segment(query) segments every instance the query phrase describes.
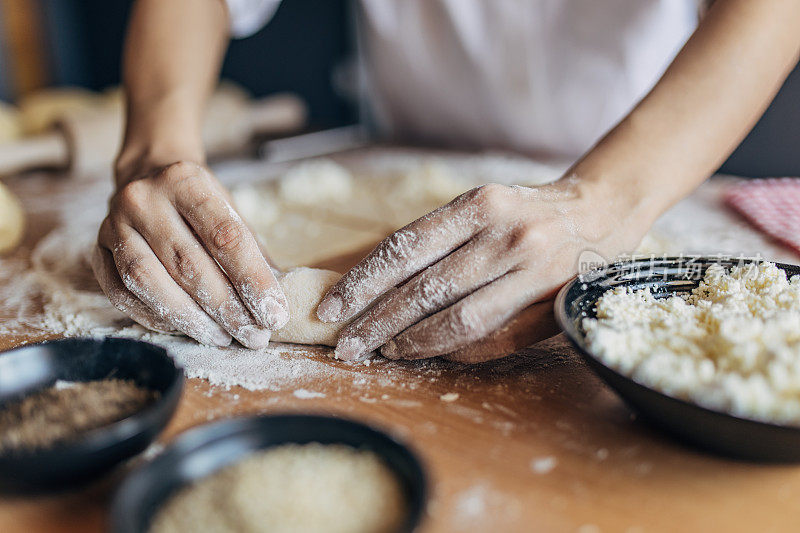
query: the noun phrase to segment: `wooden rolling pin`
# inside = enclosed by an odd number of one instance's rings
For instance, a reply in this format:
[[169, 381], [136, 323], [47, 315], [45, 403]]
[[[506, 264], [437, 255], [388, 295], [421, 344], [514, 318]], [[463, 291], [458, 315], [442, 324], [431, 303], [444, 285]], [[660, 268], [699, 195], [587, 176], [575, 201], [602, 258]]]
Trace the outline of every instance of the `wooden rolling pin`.
[[[47, 133], [0, 144], [0, 177], [35, 168], [50, 168], [68, 170], [75, 176], [90, 175], [97, 172], [109, 172], [121, 141], [124, 121], [122, 103], [68, 111], [60, 116], [53, 129]], [[298, 97], [286, 93], [252, 101], [238, 91], [218, 91], [210, 98], [203, 126], [203, 138], [208, 154], [212, 156], [224, 155], [239, 150], [256, 134], [277, 134], [294, 132], [302, 128], [306, 117], [306, 107]]]

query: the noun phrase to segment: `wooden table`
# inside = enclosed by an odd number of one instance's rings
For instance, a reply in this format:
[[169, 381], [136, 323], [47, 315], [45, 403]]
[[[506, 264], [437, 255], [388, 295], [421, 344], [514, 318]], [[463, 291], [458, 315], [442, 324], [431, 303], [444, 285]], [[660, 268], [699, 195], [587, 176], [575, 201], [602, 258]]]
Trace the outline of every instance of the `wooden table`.
[[[327, 359], [325, 349], [309, 348], [307, 356], [337, 369], [334, 379], [319, 380], [311, 389], [325, 397], [299, 398], [291, 388], [279, 391], [220, 390], [199, 379], [189, 380], [177, 414], [161, 440], [167, 442], [183, 430], [212, 420], [245, 413], [311, 412], [340, 415], [372, 423], [402, 438], [419, 453], [429, 472], [432, 491], [423, 530], [431, 532], [470, 531], [755, 531], [794, 531], [800, 526], [800, 467], [750, 464], [715, 457], [681, 445], [639, 421], [612, 392], [595, 377], [560, 336], [502, 361], [469, 367], [440, 362], [384, 364], [353, 367]], [[87, 532], [103, 530], [108, 501], [124, 469], [87, 488], [59, 496], [0, 499], [0, 532]], [[33, 215], [25, 245], [15, 256], [24, 258], [32, 246], [53, 224], [46, 205], [72, 186], [66, 180], [40, 179], [10, 181]], [[0, 336], [0, 349], [36, 340], [31, 335]], [[454, 402], [441, 399], [446, 392], [459, 394]], [[375, 385], [367, 390], [358, 384], [363, 377]]]

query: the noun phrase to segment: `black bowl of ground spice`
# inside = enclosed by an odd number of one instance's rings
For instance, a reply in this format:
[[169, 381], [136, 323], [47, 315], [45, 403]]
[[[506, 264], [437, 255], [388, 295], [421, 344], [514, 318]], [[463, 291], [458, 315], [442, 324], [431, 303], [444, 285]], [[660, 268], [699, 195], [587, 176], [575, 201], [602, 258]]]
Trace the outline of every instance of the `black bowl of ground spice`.
[[163, 348], [144, 342], [127, 339], [108, 338], [104, 339], [63, 339], [18, 348], [0, 354], [0, 492], [24, 494], [58, 491], [79, 486], [97, 478], [125, 460], [144, 450], [164, 428], [176, 409], [183, 385], [183, 374]]

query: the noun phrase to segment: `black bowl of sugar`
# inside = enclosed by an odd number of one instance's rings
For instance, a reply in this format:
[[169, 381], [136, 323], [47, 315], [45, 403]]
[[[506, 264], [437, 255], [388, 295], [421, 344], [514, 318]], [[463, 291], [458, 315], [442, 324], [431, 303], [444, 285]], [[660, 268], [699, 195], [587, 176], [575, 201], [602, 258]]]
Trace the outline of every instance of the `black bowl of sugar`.
[[334, 532], [409, 532], [415, 530], [421, 521], [426, 506], [426, 478], [422, 465], [409, 448], [386, 433], [358, 422], [326, 416], [300, 415], [242, 417], [209, 424], [190, 430], [179, 436], [163, 453], [134, 470], [123, 482], [112, 501], [111, 530], [117, 533], [152, 533], [215, 530]]

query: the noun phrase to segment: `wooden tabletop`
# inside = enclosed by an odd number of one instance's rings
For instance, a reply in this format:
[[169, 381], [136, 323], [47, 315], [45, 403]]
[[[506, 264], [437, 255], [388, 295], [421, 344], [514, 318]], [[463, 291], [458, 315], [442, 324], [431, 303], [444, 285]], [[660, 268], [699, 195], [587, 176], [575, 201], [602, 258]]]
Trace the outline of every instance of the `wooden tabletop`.
[[[639, 420], [585, 365], [561, 336], [509, 358], [484, 365], [464, 366], [442, 362], [377, 364], [357, 367], [328, 359], [324, 348], [308, 348], [306, 356], [337, 371], [331, 377], [303, 387], [321, 395], [296, 395], [292, 388], [276, 391], [222, 390], [196, 378], [188, 381], [178, 412], [160, 441], [166, 443], [186, 428], [243, 413], [319, 413], [341, 415], [378, 426], [406, 441], [419, 455], [427, 468], [432, 490], [422, 531], [615, 531], [795, 531], [800, 521], [800, 468], [739, 462], [720, 458], [683, 446]], [[91, 486], [58, 496], [0, 499], [0, 532], [90, 532], [104, 529], [108, 499], [129, 465]], [[54, 223], [44, 206], [70, 185], [67, 179], [10, 180], [10, 184], [33, 213], [26, 242], [14, 257], [23, 258]], [[5, 349], [38, 339], [31, 333], [0, 337], [0, 348]]]

